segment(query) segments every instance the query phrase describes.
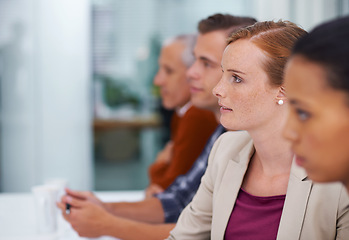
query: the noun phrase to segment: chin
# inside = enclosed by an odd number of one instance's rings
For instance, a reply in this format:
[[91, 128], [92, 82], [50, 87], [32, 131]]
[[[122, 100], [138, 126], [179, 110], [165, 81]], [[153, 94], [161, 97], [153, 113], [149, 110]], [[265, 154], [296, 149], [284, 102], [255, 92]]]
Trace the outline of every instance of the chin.
[[199, 101], [201, 100], [197, 98], [192, 96], [190, 99], [191, 102], [194, 106], [199, 107], [202, 105], [202, 101]]
[[237, 124], [235, 124], [233, 123], [235, 122], [221, 114], [220, 119], [220, 123], [227, 129], [232, 130], [236, 130], [237, 128]]
[[193, 106], [194, 106], [201, 109], [209, 110], [210, 109], [206, 106], [208, 105], [206, 105], [202, 102], [198, 102], [192, 101]]
[[328, 175], [321, 173], [323, 174], [316, 172], [318, 173], [308, 171], [308, 170], [305, 171], [307, 172], [309, 179], [310, 179], [315, 182], [318, 183], [327, 183], [339, 181], [339, 179], [331, 178], [333, 177], [327, 176]]
[[221, 125], [225, 126], [223, 127], [229, 130], [235, 130], [235, 129], [234, 125], [233, 127], [231, 123], [226, 121], [221, 117], [220, 120]]
[[163, 102], [162, 104], [165, 109], [167, 110], [171, 110], [175, 109], [175, 106], [174, 106], [170, 104], [165, 103]]

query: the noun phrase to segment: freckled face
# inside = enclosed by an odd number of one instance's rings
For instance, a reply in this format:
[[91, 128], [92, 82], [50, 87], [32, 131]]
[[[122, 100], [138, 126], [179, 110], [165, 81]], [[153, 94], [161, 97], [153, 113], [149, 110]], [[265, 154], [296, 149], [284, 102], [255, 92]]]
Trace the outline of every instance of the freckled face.
[[289, 102], [289, 117], [284, 129], [284, 136], [292, 142], [292, 148], [297, 156], [296, 163], [305, 168], [310, 178], [315, 181], [321, 182], [342, 181], [347, 185], [349, 182], [349, 112], [348, 97], [344, 92], [334, 89], [327, 84], [326, 75], [325, 71], [318, 65], [300, 56], [295, 56], [288, 62], [285, 74], [285, 85]]
[[226, 128], [234, 130], [251, 130], [260, 128], [269, 122], [275, 112], [276, 107], [276, 102], [275, 97], [277, 96], [279, 88], [271, 86], [267, 75], [262, 67], [262, 63], [266, 60], [266, 56], [258, 47], [248, 40], [242, 39], [234, 42], [227, 46], [223, 54], [222, 65], [223, 75], [220, 81], [214, 89], [213, 92], [218, 98], [221, 109], [221, 116], [220, 121]]

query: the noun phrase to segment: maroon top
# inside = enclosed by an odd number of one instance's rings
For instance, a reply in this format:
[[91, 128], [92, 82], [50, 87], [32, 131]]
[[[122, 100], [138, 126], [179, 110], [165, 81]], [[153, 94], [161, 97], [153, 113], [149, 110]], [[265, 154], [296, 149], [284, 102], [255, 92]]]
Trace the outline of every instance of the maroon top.
[[254, 196], [246, 192], [241, 187], [236, 202], [230, 217], [225, 233], [225, 240], [249, 240], [253, 239], [266, 240], [276, 239], [280, 220], [285, 198], [286, 195], [271, 196], [265, 197]]

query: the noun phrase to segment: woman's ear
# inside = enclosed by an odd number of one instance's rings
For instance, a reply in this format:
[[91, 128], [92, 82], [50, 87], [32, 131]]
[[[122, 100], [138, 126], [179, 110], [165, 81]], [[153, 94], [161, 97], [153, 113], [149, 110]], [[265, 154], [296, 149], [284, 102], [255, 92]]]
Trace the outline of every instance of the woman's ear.
[[287, 99], [286, 96], [286, 92], [284, 86], [283, 86], [279, 87], [279, 89], [278, 94], [276, 98], [276, 103], [279, 105], [283, 105], [283, 104], [286, 100]]

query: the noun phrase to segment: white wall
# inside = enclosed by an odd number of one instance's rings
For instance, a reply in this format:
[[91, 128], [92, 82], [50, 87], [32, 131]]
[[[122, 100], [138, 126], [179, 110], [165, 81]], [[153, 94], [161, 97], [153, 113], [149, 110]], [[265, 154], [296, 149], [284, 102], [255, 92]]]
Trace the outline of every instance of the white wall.
[[[48, 178], [66, 178], [72, 188], [91, 189], [93, 180], [92, 172], [91, 125], [90, 56], [90, 25], [90, 4], [88, 0], [0, 0], [0, 65], [1, 99], [0, 119], [1, 127], [1, 152], [0, 178], [1, 190], [10, 192], [23, 191], [29, 191], [31, 186], [42, 183]], [[15, 22], [20, 23], [22, 27], [22, 37], [15, 37], [11, 29]]]
[[217, 1], [213, 0], [175, 0], [169, 1], [157, 0], [157, 26], [161, 31], [164, 38], [167, 38], [179, 34], [195, 32], [197, 31], [197, 25], [199, 21], [209, 16], [217, 13], [238, 15], [246, 15], [250, 11], [249, 4], [250, 0], [221, 0]]
[[349, 14], [348, 0], [248, 0], [250, 5], [251, 14], [255, 17], [260, 21], [271, 20], [276, 20], [280, 19], [292, 21], [305, 29], [309, 31], [310, 30], [317, 25], [323, 22], [334, 18], [342, 14]]
[[253, 16], [259, 21], [267, 21], [272, 20], [276, 21], [280, 19], [285, 20], [290, 20], [291, 6], [290, 0], [250, 0], [250, 8], [249, 8]]

